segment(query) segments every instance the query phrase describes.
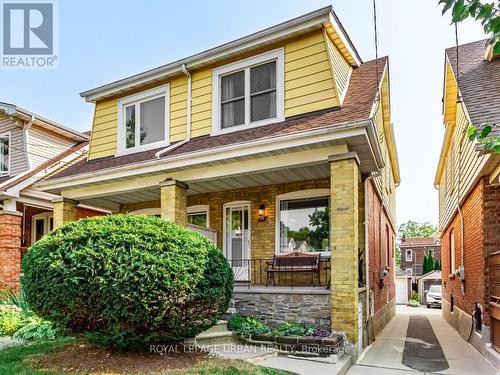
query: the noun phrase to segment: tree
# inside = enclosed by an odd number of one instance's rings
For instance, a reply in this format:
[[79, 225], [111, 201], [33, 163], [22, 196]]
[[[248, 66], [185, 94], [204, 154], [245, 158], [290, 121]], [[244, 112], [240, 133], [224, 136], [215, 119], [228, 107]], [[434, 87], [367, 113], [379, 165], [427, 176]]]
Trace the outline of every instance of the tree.
[[[492, 57], [500, 56], [500, 0], [496, 0], [489, 3], [484, 3], [480, 0], [440, 0], [438, 4], [444, 4], [442, 15], [451, 10], [452, 18], [452, 23], [458, 23], [463, 21], [468, 18], [473, 18], [481, 23], [486, 34], [491, 36], [489, 42], [492, 46]], [[484, 124], [474, 124], [468, 129], [467, 134], [470, 140], [476, 140], [482, 145], [484, 150], [496, 153], [500, 153], [500, 136], [497, 135], [500, 133], [500, 124], [496, 123], [486, 123]], [[495, 129], [498, 132], [496, 136], [491, 132]]]
[[468, 18], [473, 18], [478, 21], [480, 21], [486, 34], [492, 36], [489, 42], [492, 46], [492, 50], [493, 56], [500, 55], [500, 0], [495, 0], [490, 3], [483, 3], [482, 0], [439, 0], [439, 4], [444, 4], [442, 15], [451, 10], [452, 16], [452, 23], [458, 23], [463, 21]]
[[398, 231], [398, 237], [400, 240], [404, 238], [410, 238], [435, 237], [439, 234], [437, 228], [428, 222], [420, 223], [410, 220], [409, 221], [400, 225]]

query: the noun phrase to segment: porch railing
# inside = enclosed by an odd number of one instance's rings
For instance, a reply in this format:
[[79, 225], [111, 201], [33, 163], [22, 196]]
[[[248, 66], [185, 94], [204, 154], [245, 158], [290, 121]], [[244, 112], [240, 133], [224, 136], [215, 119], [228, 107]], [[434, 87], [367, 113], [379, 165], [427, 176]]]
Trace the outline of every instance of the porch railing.
[[203, 235], [215, 243], [217, 243], [217, 232], [216, 230], [204, 227], [191, 224], [187, 224], [187, 228], [195, 232], [199, 233]]
[[[253, 286], [263, 286], [270, 287], [274, 286], [283, 287], [305, 287], [330, 288], [330, 280], [331, 264], [330, 257], [321, 257], [319, 262], [318, 273], [311, 270], [305, 270], [299, 266], [280, 266], [279, 272], [273, 270], [273, 257], [269, 258], [233, 259], [227, 259], [233, 270], [236, 284], [245, 285], [249, 288]], [[271, 275], [274, 271], [274, 281]]]

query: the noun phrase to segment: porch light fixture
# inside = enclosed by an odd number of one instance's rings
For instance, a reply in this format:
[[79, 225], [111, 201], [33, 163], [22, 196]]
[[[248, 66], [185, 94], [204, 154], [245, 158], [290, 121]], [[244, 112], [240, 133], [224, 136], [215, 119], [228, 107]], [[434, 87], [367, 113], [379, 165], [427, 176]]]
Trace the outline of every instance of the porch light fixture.
[[262, 203], [259, 207], [258, 213], [259, 219], [258, 217], [258, 222], [265, 222], [267, 220], [268, 216], [265, 215], [265, 205], [263, 204]]

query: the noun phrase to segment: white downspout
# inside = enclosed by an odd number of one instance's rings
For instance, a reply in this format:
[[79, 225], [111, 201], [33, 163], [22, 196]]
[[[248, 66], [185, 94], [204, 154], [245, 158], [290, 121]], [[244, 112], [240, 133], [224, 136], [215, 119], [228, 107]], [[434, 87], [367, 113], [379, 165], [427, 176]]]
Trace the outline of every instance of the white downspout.
[[368, 203], [368, 184], [370, 180], [381, 175], [378, 171], [377, 173], [369, 176], [365, 179], [364, 183], [365, 215], [364, 219], [365, 233], [365, 270], [367, 298], [366, 299], [366, 318], [368, 322], [370, 318], [370, 292], [369, 257], [369, 244], [368, 211], [369, 206]]
[[187, 69], [186, 64], [181, 64], [181, 68], [183, 72], [187, 78], [187, 111], [186, 122], [187, 120], [186, 127], [186, 135], [185, 139], [157, 152], [155, 155], [155, 158], [160, 158], [160, 156], [187, 143], [190, 141], [191, 133], [191, 100], [192, 94], [191, 90], [192, 84], [192, 79], [191, 75]]

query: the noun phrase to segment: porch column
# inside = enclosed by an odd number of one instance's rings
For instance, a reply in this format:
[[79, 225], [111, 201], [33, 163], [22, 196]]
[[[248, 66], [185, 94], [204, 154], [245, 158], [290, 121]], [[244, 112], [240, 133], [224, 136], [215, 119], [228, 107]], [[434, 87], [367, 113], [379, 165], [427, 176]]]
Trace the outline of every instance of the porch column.
[[159, 184], [161, 191], [161, 218], [167, 220], [171, 221], [179, 225], [185, 226], [187, 223], [187, 196], [188, 184], [172, 179], [167, 179]]
[[20, 293], [21, 256], [21, 231], [22, 213], [15, 211], [6, 210], [6, 205], [4, 205], [4, 210], [0, 211], [0, 285], [5, 284], [12, 289], [15, 293]]
[[55, 229], [65, 224], [67, 224], [77, 219], [77, 208], [78, 202], [67, 198], [59, 197], [52, 200], [53, 206], [53, 225]]
[[353, 343], [357, 343], [358, 329], [358, 228], [359, 223], [358, 216], [358, 194], [359, 172], [359, 160], [356, 153], [350, 152], [329, 157], [330, 167], [331, 189], [330, 232], [331, 254], [331, 278], [332, 330], [345, 331]]

